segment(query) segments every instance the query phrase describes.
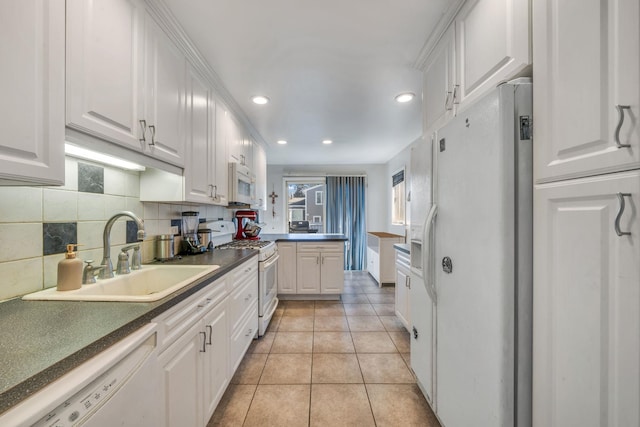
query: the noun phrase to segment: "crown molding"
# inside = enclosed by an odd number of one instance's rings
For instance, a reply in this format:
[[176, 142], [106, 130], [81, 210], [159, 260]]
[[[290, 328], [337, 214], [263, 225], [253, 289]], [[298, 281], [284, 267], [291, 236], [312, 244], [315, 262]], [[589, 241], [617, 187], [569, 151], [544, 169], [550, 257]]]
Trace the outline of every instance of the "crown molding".
[[462, 7], [466, 0], [456, 0], [451, 2], [449, 6], [440, 19], [439, 19], [437, 24], [427, 39], [414, 62], [414, 68], [424, 71], [428, 57], [431, 53], [448, 28], [453, 22], [457, 14]]
[[215, 71], [209, 64], [197, 47], [189, 37], [164, 1], [162, 0], [145, 0], [147, 10], [169, 37], [186, 57], [189, 63], [207, 82], [211, 87], [217, 97], [215, 102], [222, 102], [223, 106], [233, 114], [245, 127], [254, 139], [265, 148], [270, 147], [248, 118], [238, 103], [228, 90], [221, 79]]

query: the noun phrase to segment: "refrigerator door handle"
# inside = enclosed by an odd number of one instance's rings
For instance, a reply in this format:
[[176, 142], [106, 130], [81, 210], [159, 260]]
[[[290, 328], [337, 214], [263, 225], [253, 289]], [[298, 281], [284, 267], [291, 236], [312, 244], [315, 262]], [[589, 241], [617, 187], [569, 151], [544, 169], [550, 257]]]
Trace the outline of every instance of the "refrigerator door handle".
[[431, 260], [432, 256], [430, 252], [431, 242], [431, 232], [434, 220], [437, 213], [437, 205], [434, 203], [431, 208], [425, 222], [423, 229], [422, 256], [423, 256], [422, 262], [423, 274], [423, 278], [427, 292], [435, 305], [437, 302], [437, 296], [435, 288], [434, 279], [432, 278], [433, 270], [431, 267]]

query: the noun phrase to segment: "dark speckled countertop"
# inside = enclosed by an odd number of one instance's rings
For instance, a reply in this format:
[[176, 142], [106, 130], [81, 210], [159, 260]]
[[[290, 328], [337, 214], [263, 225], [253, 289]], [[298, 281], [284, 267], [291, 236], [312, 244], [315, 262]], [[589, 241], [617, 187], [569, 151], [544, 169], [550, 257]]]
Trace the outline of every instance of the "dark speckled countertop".
[[344, 234], [318, 233], [283, 233], [281, 234], [261, 234], [260, 236], [262, 240], [279, 241], [305, 242], [340, 241], [346, 241], [348, 240]]
[[210, 253], [189, 256], [170, 262], [178, 264], [220, 265], [219, 269], [169, 296], [156, 302], [146, 303], [61, 301], [24, 301], [18, 298], [0, 303], [0, 401], [0, 414], [85, 361], [117, 342], [150, 321], [161, 313], [202, 289], [216, 279], [257, 254], [255, 250], [215, 250]]

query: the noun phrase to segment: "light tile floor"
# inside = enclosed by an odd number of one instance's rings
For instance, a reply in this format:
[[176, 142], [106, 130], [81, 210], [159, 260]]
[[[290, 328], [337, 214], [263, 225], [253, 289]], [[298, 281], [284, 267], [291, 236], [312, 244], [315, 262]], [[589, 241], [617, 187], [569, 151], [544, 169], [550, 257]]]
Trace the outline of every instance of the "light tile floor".
[[394, 314], [394, 290], [392, 286], [379, 288], [374, 280], [365, 272], [345, 272], [345, 291], [340, 301], [281, 301], [265, 336], [253, 342], [232, 380], [208, 426], [278, 426], [411, 426], [440, 427], [436, 419], [415, 382], [415, 378], [410, 368], [410, 335]]

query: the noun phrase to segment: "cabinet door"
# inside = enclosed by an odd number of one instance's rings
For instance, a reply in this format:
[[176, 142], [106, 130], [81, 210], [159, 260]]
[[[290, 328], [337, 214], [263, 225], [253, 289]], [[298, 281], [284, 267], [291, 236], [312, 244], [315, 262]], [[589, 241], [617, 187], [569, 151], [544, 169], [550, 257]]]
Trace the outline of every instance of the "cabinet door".
[[141, 133], [139, 120], [143, 119], [140, 109], [143, 92], [142, 82], [143, 38], [143, 19], [144, 7], [140, 0], [68, 0], [67, 5], [67, 125], [77, 129], [137, 150], [143, 147], [139, 140]]
[[321, 293], [326, 294], [338, 294], [342, 293], [344, 286], [344, 252], [338, 253], [321, 253], [321, 270], [320, 275]]
[[[533, 425], [538, 426], [640, 426], [640, 276], [639, 250], [640, 223], [637, 214], [640, 203], [640, 172], [634, 171], [539, 186], [535, 191], [534, 210], [535, 231], [534, 258]], [[617, 222], [621, 231], [631, 234], [619, 236], [614, 229]], [[618, 192], [623, 194], [624, 208], [617, 197]]]
[[214, 154], [209, 117], [211, 117], [210, 104], [211, 95], [209, 87], [191, 68], [188, 74], [187, 97], [187, 131], [186, 158], [184, 171], [185, 185], [185, 197], [187, 201], [207, 203], [211, 202], [213, 189], [212, 185], [213, 154]]
[[369, 247], [367, 249], [367, 269], [370, 274], [374, 277], [374, 279], [380, 283], [379, 255], [378, 253]]
[[320, 252], [306, 252], [297, 254], [297, 293], [301, 294], [304, 293], [319, 294], [321, 289], [320, 284]]
[[425, 392], [427, 400], [431, 403], [433, 409], [437, 414], [436, 389], [434, 372], [435, 370], [435, 345], [436, 341], [434, 323], [435, 306], [430, 298], [423, 281], [421, 277], [412, 273], [411, 278], [412, 286], [409, 292], [410, 297], [411, 325], [410, 333], [411, 337], [410, 349], [411, 353], [411, 367], [415, 374], [418, 381]]
[[228, 114], [225, 108], [223, 108], [222, 104], [216, 103], [215, 110], [215, 148], [214, 187], [214, 203], [225, 206], [228, 205], [228, 156], [227, 152], [228, 122]]
[[468, 0], [455, 18], [456, 38], [456, 63], [458, 91], [455, 102], [459, 103], [458, 109], [463, 109], [499, 83], [512, 77], [523, 71], [531, 62], [529, 0]]
[[[573, 2], [554, 0], [533, 1], [534, 53], [534, 135], [539, 143], [534, 153], [534, 176], [537, 182], [592, 175], [638, 167], [640, 163], [640, 78], [640, 3], [636, 0], [610, 0], [583, 2]], [[616, 106], [631, 106], [619, 113]], [[618, 148], [616, 134], [621, 145], [631, 146]]]
[[0, 3], [0, 56], [3, 60], [0, 69], [0, 114], [2, 118], [0, 122], [0, 183], [8, 183], [5, 179], [21, 184], [31, 183], [60, 185], [64, 183], [64, 113], [65, 1], [26, 0]]
[[145, 107], [144, 116], [146, 121], [147, 129], [145, 133], [146, 149], [151, 155], [157, 158], [179, 166], [184, 164], [185, 131], [184, 127], [186, 71], [186, 59], [153, 19], [147, 13], [145, 21]]
[[408, 296], [409, 282], [410, 278], [408, 273], [401, 267], [396, 267], [395, 294], [395, 312], [397, 316], [407, 329], [409, 329], [409, 317], [408, 315], [409, 311], [408, 302], [409, 304]]
[[219, 304], [204, 317], [203, 322], [206, 335], [206, 343], [204, 357], [204, 367], [203, 371], [204, 387], [204, 417], [200, 425], [206, 425], [211, 417], [229, 382], [228, 371], [228, 360], [229, 348], [228, 344], [229, 336], [227, 326], [227, 304], [224, 302]]
[[161, 367], [162, 383], [164, 398], [164, 418], [166, 427], [181, 426], [196, 426], [202, 424], [202, 397], [200, 391], [202, 378], [199, 366], [201, 362], [200, 355], [206, 344], [204, 333], [201, 329], [203, 325], [199, 322], [193, 326], [179, 339], [160, 355], [158, 359]]
[[278, 294], [288, 294], [297, 292], [296, 282], [297, 278], [297, 266], [296, 243], [290, 242], [277, 242], [279, 255], [278, 266]]
[[253, 170], [256, 175], [256, 208], [265, 211], [267, 208], [267, 189], [266, 152], [257, 142], [253, 147]]
[[455, 80], [454, 67], [454, 26], [451, 26], [444, 34], [431, 54], [427, 61], [423, 77], [424, 87], [423, 97], [424, 107], [424, 133], [428, 134], [436, 128], [444, 124], [448, 118], [453, 117], [454, 101]]

